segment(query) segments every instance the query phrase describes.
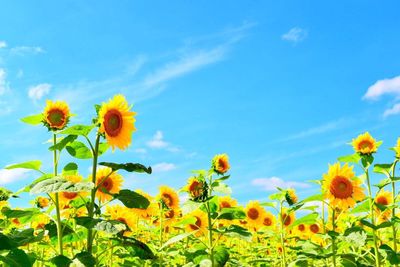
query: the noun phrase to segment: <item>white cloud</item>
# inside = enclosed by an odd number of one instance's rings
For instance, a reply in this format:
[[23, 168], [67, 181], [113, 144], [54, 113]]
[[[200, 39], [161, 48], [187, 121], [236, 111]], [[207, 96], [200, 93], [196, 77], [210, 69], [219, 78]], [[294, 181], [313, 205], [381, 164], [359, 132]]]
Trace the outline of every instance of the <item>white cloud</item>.
[[25, 179], [26, 177], [27, 179], [27, 174], [29, 171], [30, 170], [22, 169], [15, 169], [9, 170], [5, 169], [1, 169], [0, 172], [0, 185], [4, 185], [8, 184]]
[[163, 135], [162, 131], [158, 130], [151, 140], [147, 142], [147, 146], [150, 146], [148, 147], [158, 149], [165, 148], [169, 145], [169, 144], [163, 140]]
[[143, 148], [139, 148], [135, 149], [135, 152], [140, 154], [144, 154], [147, 153], [147, 150]]
[[39, 100], [50, 92], [52, 85], [47, 83], [43, 83], [35, 86], [30, 87], [28, 90], [28, 96], [33, 100]]
[[8, 91], [9, 87], [8, 82], [6, 80], [6, 71], [4, 69], [0, 68], [0, 95], [2, 95], [6, 93]]
[[38, 54], [43, 53], [45, 52], [43, 48], [36, 46], [18, 46], [10, 49], [10, 52], [13, 54], [19, 55], [34, 54]]
[[395, 104], [393, 107], [392, 107], [388, 109], [385, 110], [383, 116], [383, 117], [387, 117], [391, 115], [393, 115], [400, 114], [400, 103]]
[[275, 191], [276, 187], [285, 188], [291, 188], [289, 187], [298, 188], [309, 188], [310, 186], [309, 184], [301, 182], [291, 181], [284, 181], [283, 179], [273, 176], [275, 177], [265, 178], [258, 178], [251, 181], [251, 184], [255, 186], [261, 187], [263, 190], [268, 191]]
[[170, 171], [176, 169], [176, 165], [172, 163], [167, 163], [164, 162], [156, 164], [152, 167], [153, 172], [157, 173], [158, 172], [165, 172]]
[[0, 49], [5, 48], [7, 47], [7, 43], [4, 41], [0, 41]]
[[363, 97], [363, 99], [368, 100], [378, 100], [381, 96], [386, 94], [390, 94], [394, 95], [398, 97], [400, 96], [400, 76], [396, 76], [396, 77], [388, 79], [379, 80], [369, 87], [366, 93]]
[[299, 27], [295, 27], [291, 29], [286, 33], [281, 36], [282, 40], [288, 41], [290, 42], [297, 43], [302, 41], [306, 38], [308, 34], [307, 30], [303, 29]]

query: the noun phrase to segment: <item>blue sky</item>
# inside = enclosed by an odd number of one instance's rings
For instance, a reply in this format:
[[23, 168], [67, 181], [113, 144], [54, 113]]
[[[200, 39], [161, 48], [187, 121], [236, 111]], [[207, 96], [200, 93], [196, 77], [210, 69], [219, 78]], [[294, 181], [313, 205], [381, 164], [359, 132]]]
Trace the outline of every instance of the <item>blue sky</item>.
[[[106, 101], [116, 93], [124, 93], [137, 113], [137, 131], [133, 136], [133, 145], [125, 152], [107, 153], [102, 160], [121, 162], [139, 162], [155, 167], [152, 176], [126, 174], [126, 187], [133, 189], [140, 188], [155, 195], [161, 183], [177, 188], [183, 186], [193, 169], [207, 168], [213, 155], [228, 152], [232, 166], [230, 183], [235, 198], [244, 203], [251, 199], [266, 199], [274, 185], [294, 186], [302, 197], [317, 192], [317, 188], [304, 181], [320, 178], [327, 169], [328, 163], [334, 163], [338, 156], [352, 153], [352, 148], [345, 144], [358, 134], [368, 130], [378, 139], [384, 141], [377, 158], [378, 163], [392, 160], [392, 154], [387, 148], [393, 146], [400, 133], [396, 130], [400, 120], [400, 38], [398, 12], [400, 5], [397, 1], [374, 2], [370, 1], [235, 1], [201, 2], [155, 1], [151, 2], [115, 1], [8, 1], [0, 10], [0, 71], [0, 131], [1, 166], [32, 159], [42, 159], [45, 170], [50, 171], [52, 157], [44, 143], [50, 137], [45, 128], [24, 125], [19, 118], [42, 111], [46, 99], [67, 100], [76, 116], [71, 123], [89, 123], [94, 113], [93, 104]], [[36, 173], [0, 170], [0, 185], [15, 190], [36, 178]], [[62, 158], [62, 164], [73, 161], [81, 164], [80, 173], [88, 175], [89, 162], [76, 160], [65, 154]], [[26, 195], [17, 204], [27, 200], [30, 196]]]

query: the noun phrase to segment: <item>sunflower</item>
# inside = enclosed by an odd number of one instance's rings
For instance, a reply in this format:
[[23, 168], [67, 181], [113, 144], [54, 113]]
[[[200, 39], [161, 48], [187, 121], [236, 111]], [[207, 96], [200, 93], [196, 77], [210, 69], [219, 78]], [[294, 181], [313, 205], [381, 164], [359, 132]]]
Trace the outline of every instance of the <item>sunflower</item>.
[[287, 227], [294, 223], [295, 219], [295, 215], [294, 212], [292, 212], [288, 213], [287, 210], [283, 210], [282, 215], [281, 213], [282, 219], [282, 221], [284, 226]]
[[376, 208], [377, 215], [378, 217], [378, 221], [384, 222], [390, 219], [392, 213], [390, 209], [381, 210], [380, 208], [381, 207], [384, 207], [392, 204], [393, 202], [393, 198], [391, 193], [387, 191], [383, 190], [381, 190], [376, 196], [374, 202], [378, 205], [380, 205], [380, 207], [377, 207]]
[[107, 205], [105, 214], [109, 216], [111, 220], [114, 220], [119, 221], [127, 225], [131, 230], [136, 228], [137, 217], [127, 208], [123, 206], [119, 205], [115, 205], [113, 206], [108, 206]]
[[197, 231], [199, 231], [195, 234], [198, 236], [205, 232], [208, 228], [208, 224], [207, 215], [206, 213], [198, 209], [193, 212], [187, 215], [187, 217], [195, 218], [195, 220], [194, 224], [188, 224], [186, 227], [188, 232]]
[[400, 156], [400, 136], [397, 140], [397, 144], [396, 145], [393, 149], [395, 151], [396, 155], [395, 154], [396, 158], [398, 158], [399, 160]]
[[43, 197], [38, 197], [35, 201], [37, 207], [42, 209], [48, 207], [50, 202], [49, 198]]
[[48, 127], [49, 130], [55, 131], [64, 129], [68, 123], [71, 115], [70, 112], [69, 107], [66, 102], [62, 101], [56, 101], [54, 102], [50, 100], [46, 100], [46, 106], [43, 113], [43, 124]]
[[310, 225], [309, 226], [309, 231], [314, 234], [317, 234], [321, 232], [321, 228], [319, 224], [320, 223], [314, 223]]
[[221, 175], [227, 172], [230, 168], [229, 159], [227, 154], [221, 154], [214, 156], [214, 157], [212, 161], [212, 167], [214, 171], [218, 174], [222, 174]]
[[271, 227], [275, 226], [276, 222], [276, 220], [275, 216], [271, 213], [267, 211], [266, 213], [265, 211], [265, 215], [263, 219], [263, 226], [267, 227]]
[[[64, 203], [66, 204], [73, 200], [78, 198], [79, 196], [83, 196], [82, 197], [86, 195], [86, 192], [60, 192], [59, 195], [60, 203]], [[82, 181], [83, 180], [82, 176], [78, 175], [67, 175], [65, 176], [66, 180], [67, 180], [73, 183], [78, 183]]]
[[219, 207], [222, 211], [223, 208], [229, 208], [236, 207], [237, 205], [237, 201], [229, 196], [222, 196], [218, 198]]
[[107, 103], [103, 103], [99, 111], [99, 117], [98, 121], [100, 125], [99, 132], [104, 133], [107, 141], [109, 143], [113, 150], [117, 147], [122, 150], [126, 149], [131, 143], [131, 135], [136, 129], [134, 124], [136, 119], [134, 118], [135, 112], [130, 111], [131, 107], [128, 104], [124, 96], [119, 94], [117, 95]]
[[342, 166], [338, 163], [334, 164], [335, 165], [330, 165], [327, 173], [323, 175], [323, 179], [322, 186], [325, 198], [329, 199], [330, 203], [333, 208], [338, 208], [344, 210], [355, 206], [356, 202], [363, 200], [365, 196], [363, 190], [361, 186], [361, 181], [354, 176], [353, 167], [349, 167], [347, 163]]
[[197, 177], [190, 177], [187, 184], [185, 189], [189, 194], [192, 199], [196, 201], [199, 200], [203, 201], [204, 200], [207, 198], [208, 188], [207, 183], [203, 180]]
[[307, 239], [308, 237], [308, 230], [305, 224], [300, 224], [294, 227], [294, 235], [300, 238], [301, 239]]
[[367, 132], [365, 132], [365, 133], [358, 136], [357, 138], [352, 140], [352, 144], [354, 149], [357, 153], [364, 154], [371, 154], [376, 152], [377, 150], [377, 143], [373, 137]]
[[31, 225], [35, 230], [44, 229], [46, 224], [50, 223], [50, 217], [44, 214], [37, 214], [32, 221]]
[[159, 196], [158, 194], [158, 199], [162, 201], [168, 209], [178, 209], [179, 207], [179, 198], [177, 193], [171, 188], [167, 186], [161, 186], [160, 189]]
[[149, 219], [157, 214], [157, 204], [153, 201], [153, 197], [141, 190], [134, 190], [138, 193], [144, 197], [150, 202], [149, 206], [145, 209], [131, 208], [130, 211], [136, 214], [142, 218], [145, 219]]
[[247, 222], [248, 222], [250, 226], [254, 226], [255, 227], [260, 226], [264, 223], [263, 222], [265, 215], [266, 212], [264, 208], [260, 206], [259, 202], [257, 201], [250, 201], [247, 205], [245, 209], [246, 216], [247, 218]]
[[172, 225], [177, 222], [178, 219], [182, 217], [182, 213], [180, 209], [171, 209], [166, 211], [162, 214], [164, 215], [163, 222], [165, 226], [169, 226]]
[[[112, 199], [112, 195], [109, 194], [115, 194], [119, 192], [121, 188], [123, 181], [123, 179], [121, 175], [115, 172], [112, 172], [112, 169], [108, 167], [103, 167], [105, 168], [100, 168], [97, 170], [96, 177], [96, 187], [98, 187], [96, 194], [96, 197], [101, 201], [99, 202], [104, 202]], [[91, 176], [90, 179], [91, 181]]]
[[298, 198], [296, 194], [294, 189], [287, 189], [286, 191], [285, 198], [287, 202], [290, 206], [295, 204], [296, 202], [297, 204]]

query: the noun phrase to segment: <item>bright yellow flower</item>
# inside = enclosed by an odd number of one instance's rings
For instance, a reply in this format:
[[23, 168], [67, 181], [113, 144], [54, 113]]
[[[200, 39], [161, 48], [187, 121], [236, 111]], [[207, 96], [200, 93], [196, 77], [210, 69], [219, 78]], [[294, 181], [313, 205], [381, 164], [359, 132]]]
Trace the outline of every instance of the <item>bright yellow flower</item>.
[[276, 224], [276, 220], [275, 216], [271, 213], [267, 211], [266, 210], [265, 215], [263, 219], [263, 226], [268, 227], [274, 227]]
[[298, 199], [297, 195], [296, 194], [294, 189], [287, 189], [285, 195], [286, 200], [289, 205], [293, 205], [293, 204], [297, 203]]
[[308, 230], [305, 224], [300, 224], [294, 227], [294, 235], [300, 238], [301, 239], [307, 239], [309, 235], [308, 232]]
[[163, 213], [164, 215], [163, 223], [165, 226], [169, 226], [174, 224], [180, 218], [182, 214], [180, 209], [171, 209], [169, 210], [168, 210]]
[[319, 223], [314, 223], [310, 225], [309, 226], [309, 231], [314, 234], [317, 234], [321, 232], [321, 227]]
[[122, 150], [126, 149], [131, 143], [131, 135], [136, 129], [134, 124], [136, 119], [134, 118], [135, 112], [130, 111], [131, 108], [123, 95], [117, 95], [107, 103], [103, 103], [99, 111], [99, 121], [100, 125], [99, 132], [104, 133], [107, 141], [109, 143], [113, 150], [117, 147]]
[[63, 101], [56, 101], [54, 102], [50, 100], [46, 100], [46, 106], [43, 113], [43, 122], [49, 129], [50, 130], [55, 131], [64, 129], [68, 123], [71, 115], [70, 112], [68, 105]]
[[245, 210], [246, 215], [249, 226], [252, 226], [257, 227], [262, 226], [264, 218], [266, 213], [265, 209], [261, 206], [260, 205], [258, 201], [249, 201], [249, 202], [246, 207]]
[[149, 206], [145, 209], [131, 208], [130, 211], [136, 214], [142, 218], [145, 219], [149, 219], [153, 216], [157, 215], [157, 204], [152, 200], [154, 200], [153, 197], [141, 190], [135, 190], [136, 192], [140, 194], [144, 197], [150, 202]]
[[288, 212], [285, 208], [282, 213], [282, 219], [284, 227], [288, 227], [292, 224], [294, 223], [295, 219], [295, 213], [293, 212], [288, 213]]
[[365, 132], [365, 133], [358, 136], [357, 138], [352, 140], [352, 144], [354, 149], [357, 153], [364, 154], [371, 154], [376, 152], [377, 150], [377, 143], [373, 137], [367, 132]]
[[221, 209], [225, 208], [229, 208], [236, 207], [237, 205], [237, 201], [229, 196], [220, 196], [219, 198], [218, 196], [219, 208]]
[[179, 207], [179, 199], [178, 195], [175, 190], [167, 186], [161, 186], [160, 189], [159, 196], [158, 194], [158, 199], [162, 200], [165, 205], [170, 209], [178, 209]]
[[[387, 206], [393, 204], [393, 198], [391, 193], [387, 191], [383, 190], [379, 191], [374, 200], [375, 203], [380, 205], [383, 206]], [[376, 206], [376, 210], [378, 219], [379, 222], [383, 222], [387, 221], [391, 218], [392, 212], [392, 210], [391, 209], [387, 209], [383, 211], [377, 207]]]
[[214, 157], [212, 161], [212, 166], [214, 171], [219, 174], [223, 174], [227, 172], [230, 168], [229, 159], [227, 154], [221, 154], [214, 156]]
[[50, 202], [50, 199], [45, 197], [38, 197], [36, 200], [36, 206], [39, 208], [43, 208], [41, 209], [48, 207]]
[[330, 205], [334, 208], [338, 208], [343, 210], [354, 207], [357, 201], [363, 200], [365, 196], [363, 190], [361, 186], [361, 181], [355, 177], [355, 174], [352, 167], [345, 163], [342, 168], [339, 162], [333, 165], [330, 165], [327, 173], [323, 175], [322, 187], [325, 197], [325, 198], [329, 199]]
[[[98, 169], [96, 175], [96, 186], [98, 186], [97, 192], [96, 193], [96, 197], [101, 201], [99, 202], [104, 202], [112, 199], [112, 195], [109, 195], [111, 194], [109, 193], [114, 194], [118, 193], [121, 189], [122, 183], [123, 183], [123, 179], [121, 175], [115, 172], [112, 173], [112, 169], [107, 167], [103, 167]], [[89, 177], [90, 181], [93, 178]]]
[[202, 200], [204, 199], [202, 198], [207, 196], [207, 186], [205, 182], [199, 178], [197, 177], [190, 177], [186, 186], [186, 190], [189, 194], [192, 199], [194, 200], [198, 200], [198, 199]]
[[204, 212], [198, 209], [193, 212], [187, 215], [187, 217], [194, 217], [196, 220], [194, 224], [188, 224], [186, 227], [188, 232], [190, 232], [198, 230], [199, 231], [195, 234], [198, 236], [199, 236], [206, 232], [208, 228], [208, 223], [207, 214]]
[[119, 221], [125, 224], [132, 230], [136, 228], [137, 222], [137, 217], [127, 208], [123, 206], [119, 205], [116, 205], [112, 206], [107, 206], [106, 209], [106, 215], [110, 216], [111, 220], [114, 220]]
[[[59, 192], [59, 198], [61, 205], [65, 204], [65, 205], [69, 203], [71, 201], [75, 199], [79, 198], [79, 196], [83, 197], [87, 195], [87, 192]], [[82, 181], [83, 180], [82, 176], [78, 175], [66, 175], [65, 178], [69, 181], [73, 183], [78, 183]]]
[[36, 230], [40, 229], [44, 229], [45, 225], [49, 223], [50, 222], [50, 218], [44, 214], [37, 214], [32, 222], [32, 228], [34, 228]]

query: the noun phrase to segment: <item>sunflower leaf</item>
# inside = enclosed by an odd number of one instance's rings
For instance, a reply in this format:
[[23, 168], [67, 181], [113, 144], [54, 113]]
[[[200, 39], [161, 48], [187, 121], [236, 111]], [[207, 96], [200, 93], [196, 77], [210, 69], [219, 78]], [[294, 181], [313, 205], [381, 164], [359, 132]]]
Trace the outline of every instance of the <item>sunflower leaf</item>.
[[126, 171], [129, 172], [134, 172], [151, 174], [152, 172], [152, 168], [150, 167], [145, 167], [144, 165], [137, 163], [126, 163], [122, 164], [107, 162], [100, 162], [99, 165], [105, 166], [110, 168], [114, 171], [121, 170], [121, 169]]
[[32, 115], [19, 119], [23, 122], [31, 125], [38, 125], [42, 123], [43, 119], [43, 114], [34, 114], [36, 115]]
[[50, 151], [54, 151], [55, 149], [59, 151], [63, 150], [67, 145], [71, 143], [77, 139], [77, 135], [69, 135], [63, 138], [58, 142], [54, 145], [50, 147], [49, 148]]
[[224, 208], [222, 209], [218, 218], [221, 219], [231, 220], [240, 219], [244, 219], [246, 216], [245, 212], [240, 208], [236, 207], [232, 207], [234, 208]]
[[171, 238], [163, 244], [159, 250], [163, 250], [166, 247], [170, 245], [180, 241], [195, 233], [196, 231], [192, 231], [194, 232], [190, 232], [177, 235]]
[[75, 135], [88, 136], [91, 131], [94, 127], [94, 125], [89, 125], [91, 126], [85, 125], [73, 125], [60, 132], [60, 134], [73, 135]]
[[59, 192], [77, 192], [88, 191], [93, 190], [94, 186], [92, 182], [82, 182], [74, 183], [70, 181], [69, 181], [64, 178], [58, 176], [56, 177], [44, 180], [34, 185], [30, 191], [30, 194], [52, 193]]
[[42, 164], [41, 161], [37, 160], [32, 160], [34, 161], [29, 161], [21, 163], [14, 164], [6, 166], [5, 169], [9, 169], [7, 170], [14, 169], [19, 169], [17, 168], [26, 169], [35, 170], [40, 172], [40, 168]]
[[359, 154], [355, 153], [355, 154], [348, 155], [339, 157], [338, 160], [338, 161], [348, 163], [357, 163], [359, 162], [361, 158]]
[[89, 159], [93, 157], [91, 150], [83, 143], [79, 141], [74, 141], [66, 146], [66, 149], [70, 155], [76, 158], [81, 159]]
[[114, 198], [117, 199], [123, 203], [126, 207], [131, 208], [146, 209], [150, 204], [149, 200], [145, 197], [138, 193], [127, 189], [123, 189], [118, 192], [120, 193], [114, 194]]
[[93, 227], [98, 231], [102, 231], [113, 235], [117, 234], [122, 231], [124, 231], [128, 228], [127, 227], [124, 223], [117, 221], [100, 221]]
[[315, 223], [319, 215], [315, 212], [316, 213], [311, 213], [300, 218], [295, 221], [292, 225], [292, 227], [302, 224], [310, 224]]

